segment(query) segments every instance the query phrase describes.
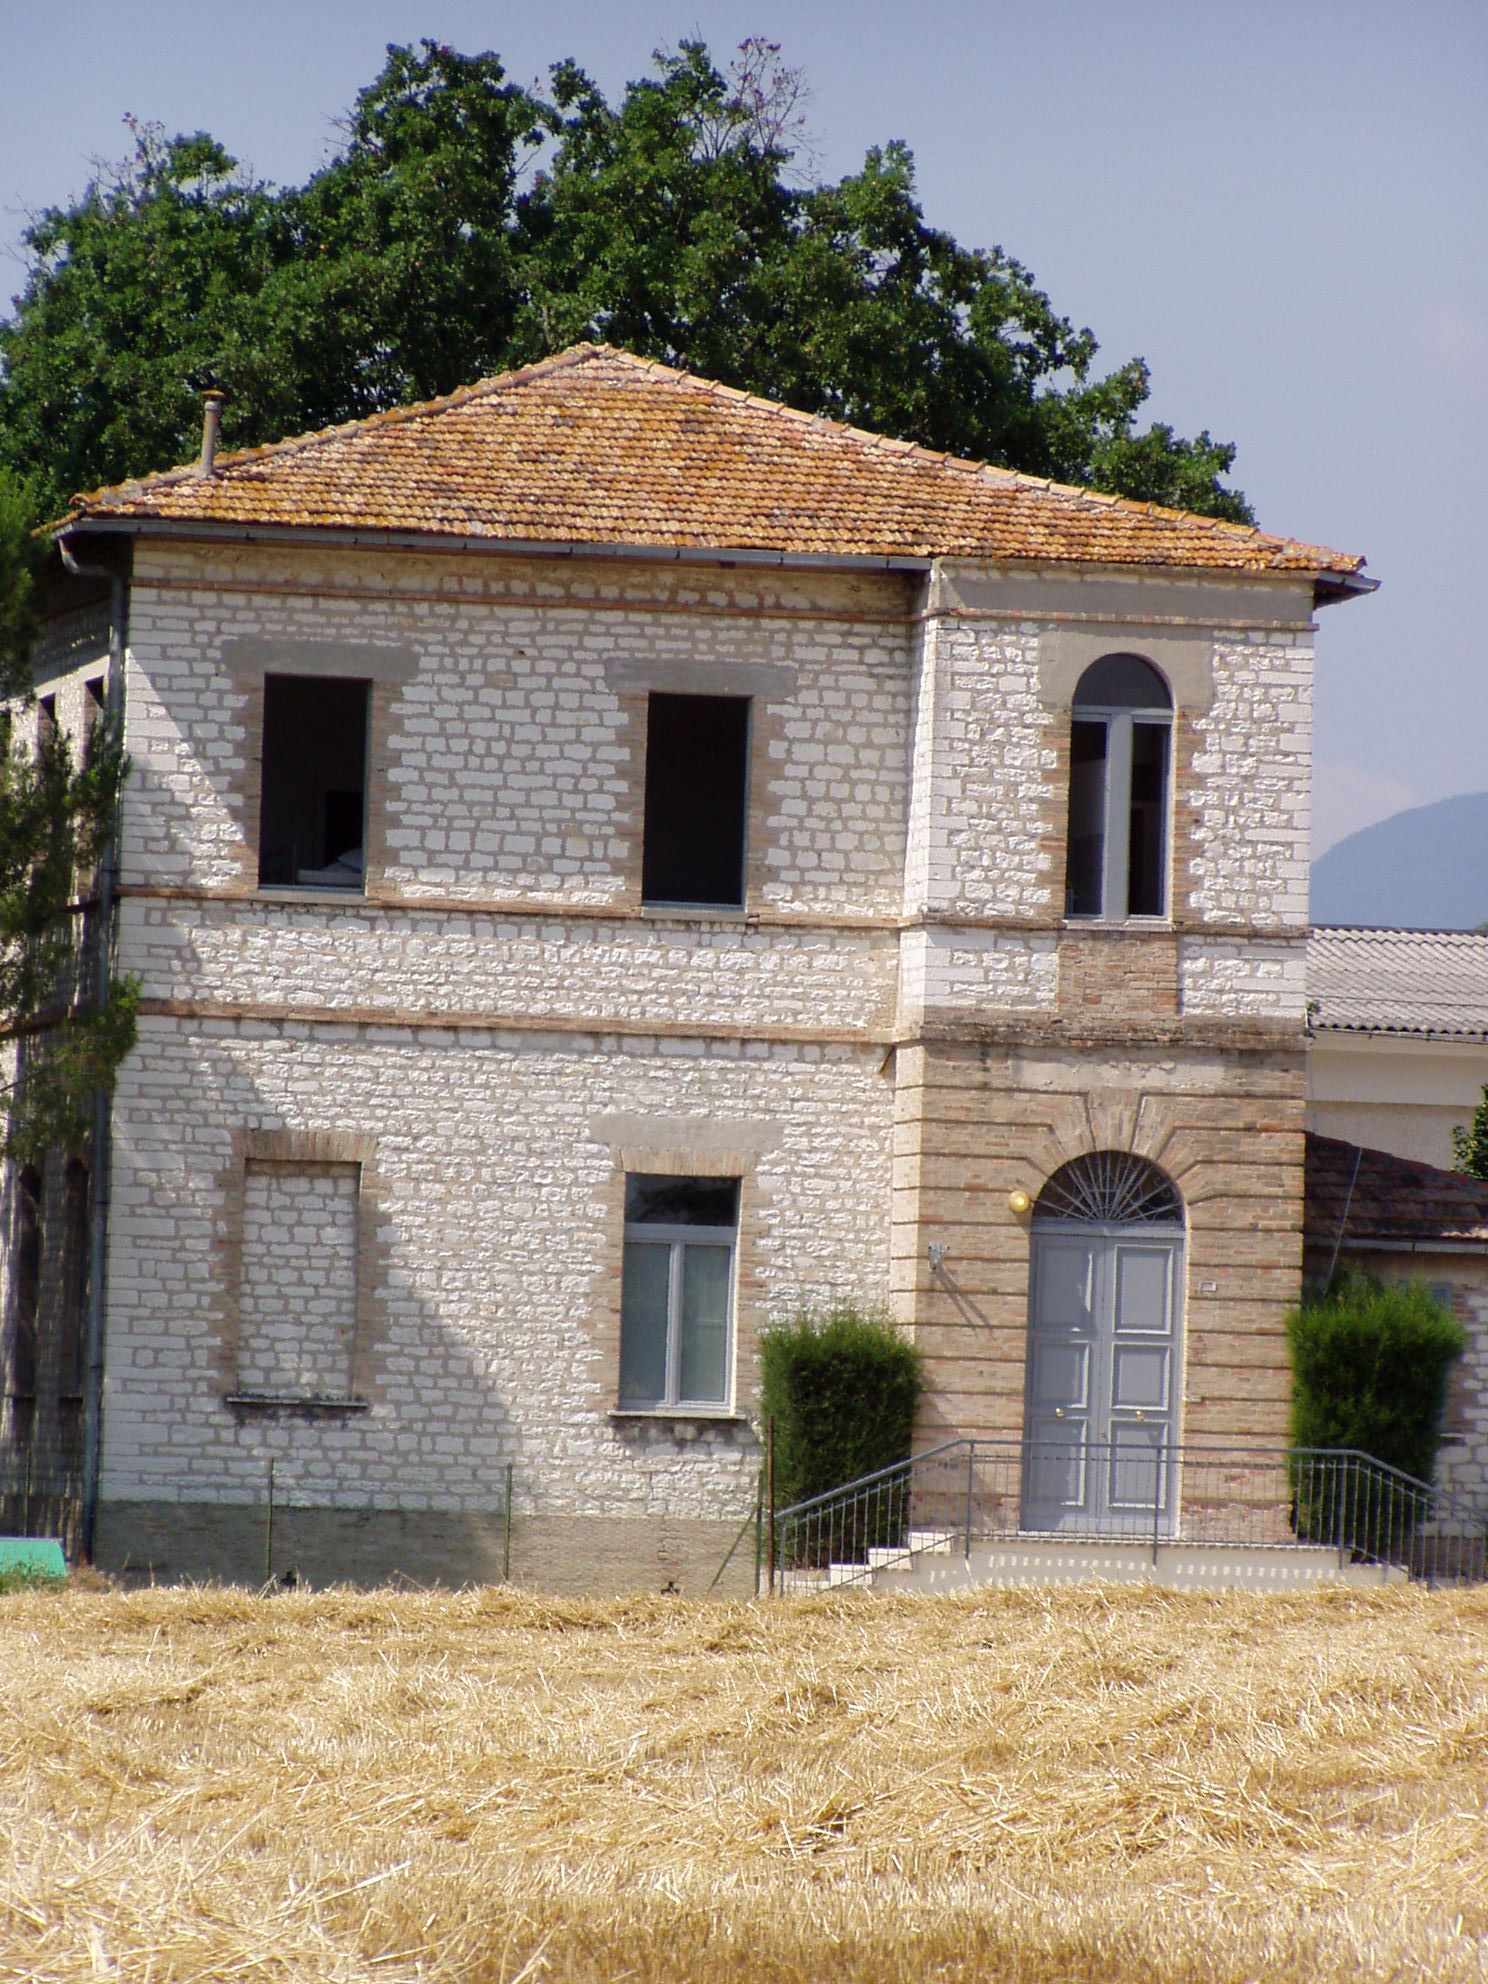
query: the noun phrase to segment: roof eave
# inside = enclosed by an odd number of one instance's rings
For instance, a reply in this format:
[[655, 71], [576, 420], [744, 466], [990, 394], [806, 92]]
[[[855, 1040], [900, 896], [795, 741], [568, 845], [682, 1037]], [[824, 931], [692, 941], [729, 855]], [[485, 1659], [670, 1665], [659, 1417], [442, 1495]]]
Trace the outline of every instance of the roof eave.
[[1314, 576], [1314, 606], [1318, 608], [1342, 602], [1355, 597], [1366, 596], [1378, 590], [1381, 582], [1359, 571], [1349, 572], [1329, 571]]
[[56, 531], [55, 542], [79, 536], [129, 535], [230, 543], [303, 544], [307, 541], [356, 548], [427, 550], [555, 558], [601, 558], [653, 563], [759, 566], [786, 569], [823, 569], [928, 574], [934, 563], [932, 556], [834, 553], [800, 553], [721, 546], [686, 546], [496, 537], [438, 532], [303, 524], [242, 524], [208, 520], [147, 517], [97, 517], [84, 515], [67, 520]]

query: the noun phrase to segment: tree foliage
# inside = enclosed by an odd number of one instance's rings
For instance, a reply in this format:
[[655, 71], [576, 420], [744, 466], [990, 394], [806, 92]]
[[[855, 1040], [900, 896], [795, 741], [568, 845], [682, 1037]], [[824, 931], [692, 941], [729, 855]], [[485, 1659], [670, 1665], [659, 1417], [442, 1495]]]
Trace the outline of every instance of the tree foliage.
[[758, 38], [721, 69], [701, 42], [683, 42], [612, 105], [574, 61], [555, 64], [546, 100], [510, 82], [495, 54], [464, 55], [432, 42], [389, 49], [383, 72], [356, 99], [339, 153], [301, 188], [275, 189], [253, 179], [207, 134], [171, 138], [133, 122], [133, 156], [99, 175], [79, 203], [41, 214], [28, 230], [29, 279], [0, 335], [0, 463], [34, 480], [38, 502], [55, 515], [75, 490], [190, 459], [199, 426], [198, 389], [211, 382], [227, 390], [223, 442], [247, 445], [431, 396], [591, 335], [792, 404], [945, 450], [1219, 516], [1247, 519], [1245, 499], [1222, 485], [1235, 451], [1204, 433], [1188, 441], [1161, 424], [1137, 428], [1150, 380], [1140, 358], [1099, 374], [1095, 336], [1057, 311], [1027, 268], [999, 249], [968, 249], [924, 219], [908, 148], [886, 143], [837, 184], [803, 183], [805, 80]]
[[1456, 1171], [1478, 1179], [1488, 1181], [1488, 1084], [1485, 1084], [1469, 1125], [1454, 1126], [1452, 1136]]
[[93, 1094], [112, 1085], [115, 1071], [133, 1042], [139, 996], [132, 980], [114, 979], [101, 1000], [92, 978], [98, 919], [77, 908], [79, 879], [99, 864], [111, 840], [126, 765], [116, 723], [104, 717], [95, 722], [78, 763], [61, 729], [43, 725], [34, 751], [17, 737], [14, 716], [0, 717], [0, 1011], [13, 1044], [16, 1071], [6, 1090], [6, 1130], [0, 1149], [5, 1156], [42, 1157], [48, 1149], [77, 1146], [88, 1135]]
[[1449, 1368], [1467, 1342], [1461, 1325], [1421, 1282], [1383, 1284], [1357, 1275], [1339, 1276], [1323, 1295], [1305, 1302], [1285, 1318], [1293, 1371], [1291, 1438], [1296, 1447], [1358, 1449], [1417, 1478], [1430, 1481], [1440, 1440]]
[[[612, 105], [574, 61], [555, 64], [547, 99], [509, 82], [496, 54], [464, 55], [435, 42], [389, 48], [382, 72], [355, 100], [338, 153], [301, 188], [263, 184], [204, 132], [174, 137], [130, 118], [131, 155], [97, 174], [82, 198], [30, 223], [28, 280], [0, 330], [0, 697], [24, 694], [34, 626], [35, 523], [62, 514], [75, 492], [188, 461], [197, 449], [202, 388], [224, 388], [223, 445], [252, 445], [429, 397], [589, 337], [936, 449], [1231, 518], [1249, 517], [1243, 498], [1222, 486], [1232, 447], [1136, 424], [1150, 385], [1140, 358], [1100, 376], [1094, 336], [1057, 312], [1028, 270], [1000, 249], [968, 250], [924, 219], [908, 148], [887, 143], [836, 185], [807, 182], [803, 77], [758, 37], [721, 69], [701, 42], [683, 42]], [[68, 976], [73, 921], [61, 881], [105, 829], [124, 766], [116, 738], [101, 732], [81, 768], [52, 748], [29, 766], [7, 730], [0, 746], [0, 1031], [26, 1030]], [[125, 985], [94, 1012], [73, 1000], [46, 1037], [27, 1031], [26, 1082], [11, 1106], [20, 1137], [75, 1133], [86, 1087], [109, 1076], [133, 1032], [132, 989]]]

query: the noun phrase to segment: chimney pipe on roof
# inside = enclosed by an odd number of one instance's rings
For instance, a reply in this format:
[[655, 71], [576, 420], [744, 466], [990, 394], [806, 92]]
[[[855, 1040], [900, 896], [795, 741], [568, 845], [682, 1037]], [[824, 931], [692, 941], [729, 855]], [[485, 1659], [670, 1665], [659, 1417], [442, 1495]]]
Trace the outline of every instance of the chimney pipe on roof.
[[197, 473], [200, 477], [210, 478], [214, 471], [222, 405], [226, 396], [220, 389], [209, 389], [204, 394], [204, 414], [201, 450]]

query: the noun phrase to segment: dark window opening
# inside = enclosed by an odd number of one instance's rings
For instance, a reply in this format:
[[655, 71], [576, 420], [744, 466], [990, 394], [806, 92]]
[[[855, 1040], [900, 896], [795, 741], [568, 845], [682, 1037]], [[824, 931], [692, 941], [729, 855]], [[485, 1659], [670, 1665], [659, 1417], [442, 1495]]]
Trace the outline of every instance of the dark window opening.
[[92, 724], [106, 713], [106, 687], [105, 678], [99, 677], [86, 680], [84, 685], [86, 698], [85, 707], [86, 726], [91, 729]]
[[269, 675], [265, 680], [259, 851], [259, 886], [294, 886], [361, 891], [364, 881], [367, 736], [369, 689], [368, 682]]
[[1162, 916], [1165, 912], [1165, 862], [1168, 758], [1170, 732], [1167, 725], [1136, 721], [1132, 722], [1130, 816], [1127, 913], [1132, 916]]
[[748, 698], [653, 694], [648, 699], [642, 890], [645, 902], [742, 908], [743, 904], [749, 708]]
[[37, 1368], [37, 1331], [42, 1259], [41, 1174], [29, 1165], [19, 1173], [15, 1237], [14, 1278], [14, 1321], [10, 1384], [12, 1395], [29, 1398], [35, 1396]]
[[83, 1386], [89, 1258], [89, 1172], [79, 1159], [71, 1159], [65, 1167], [63, 1205], [63, 1250], [61, 1270], [58, 1391], [63, 1397], [80, 1395]]
[[1077, 720], [1072, 723], [1067, 861], [1066, 915], [1074, 916], [1097, 916], [1101, 913], [1105, 830], [1107, 729], [1105, 723]]
[[619, 1404], [632, 1409], [724, 1408], [729, 1397], [733, 1266], [738, 1220], [739, 1180], [634, 1174], [626, 1180], [626, 1222], [622, 1277]]
[[56, 699], [53, 694], [38, 699], [38, 744], [44, 746], [56, 737], [58, 728], [56, 713]]

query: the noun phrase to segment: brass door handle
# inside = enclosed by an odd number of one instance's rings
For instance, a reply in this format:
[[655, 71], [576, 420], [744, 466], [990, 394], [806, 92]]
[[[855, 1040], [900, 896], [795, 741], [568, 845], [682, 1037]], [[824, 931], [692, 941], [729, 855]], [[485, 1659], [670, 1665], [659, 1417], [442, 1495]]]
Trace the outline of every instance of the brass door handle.
[[1145, 1418], [1144, 1410], [1138, 1409], [1135, 1416], [1138, 1422], [1142, 1422]]
[[1064, 1408], [1056, 1407], [1055, 1410], [1055, 1415], [1056, 1419], [1062, 1420], [1065, 1416]]

